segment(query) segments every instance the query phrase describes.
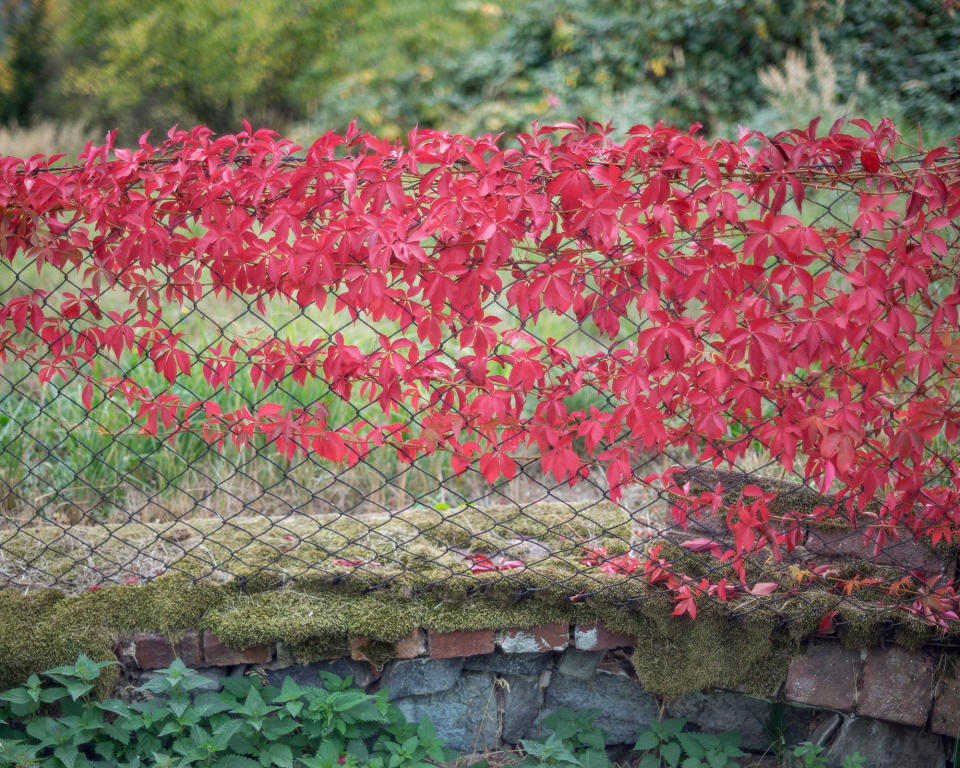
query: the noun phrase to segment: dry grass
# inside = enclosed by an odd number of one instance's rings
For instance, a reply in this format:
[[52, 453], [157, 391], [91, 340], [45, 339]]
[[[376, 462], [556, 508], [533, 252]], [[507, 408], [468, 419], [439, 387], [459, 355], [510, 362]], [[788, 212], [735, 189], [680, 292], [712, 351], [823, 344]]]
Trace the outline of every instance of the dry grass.
[[0, 128], [0, 155], [27, 158], [37, 154], [51, 155], [62, 153], [73, 159], [82, 150], [87, 141], [93, 138], [90, 132], [80, 122], [71, 122], [59, 124], [45, 121], [28, 127], [14, 126]]
[[788, 51], [781, 68], [771, 67], [759, 70], [758, 75], [761, 83], [768, 92], [768, 102], [777, 113], [784, 127], [804, 125], [813, 115], [822, 115], [829, 123], [842, 116], [855, 113], [857, 109], [856, 93], [866, 87], [867, 82], [865, 73], [858, 73], [855, 92], [842, 102], [838, 90], [838, 76], [833, 60], [820, 40], [819, 32], [815, 27], [811, 33], [812, 67], [808, 65], [808, 58], [805, 53], [795, 50]]

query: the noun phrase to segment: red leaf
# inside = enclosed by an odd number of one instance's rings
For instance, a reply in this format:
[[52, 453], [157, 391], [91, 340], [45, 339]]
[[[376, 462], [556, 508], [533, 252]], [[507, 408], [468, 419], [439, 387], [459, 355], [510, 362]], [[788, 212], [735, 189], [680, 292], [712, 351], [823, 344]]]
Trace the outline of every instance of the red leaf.
[[93, 389], [92, 385], [89, 381], [84, 387], [82, 391], [82, 401], [84, 406], [88, 411], [92, 409], [92, 403]]
[[498, 557], [496, 561], [491, 560], [487, 555], [481, 554], [466, 555], [464, 559], [473, 563], [470, 569], [472, 573], [477, 573], [493, 571], [501, 571], [522, 568], [526, 565], [522, 562], [517, 560], [506, 560], [502, 557]]
[[511, 480], [516, 475], [516, 463], [512, 458], [503, 453], [495, 450], [480, 457], [479, 462], [480, 471], [489, 483], [494, 483], [502, 475]]
[[697, 609], [695, 601], [693, 597], [689, 595], [689, 590], [684, 588], [686, 596], [678, 600], [675, 608], [671, 615], [680, 616], [687, 614], [693, 619], [696, 618], [697, 613]]
[[877, 173], [880, 169], [880, 158], [876, 151], [866, 149], [861, 151], [860, 158], [863, 168], [869, 173]]
[[712, 556], [719, 558], [723, 552], [723, 546], [718, 542], [704, 538], [694, 538], [681, 543], [682, 547], [695, 551], [709, 551]]
[[838, 613], [836, 610], [825, 613], [821, 619], [816, 630], [816, 634], [821, 635], [828, 635], [833, 633], [834, 629], [834, 619]]

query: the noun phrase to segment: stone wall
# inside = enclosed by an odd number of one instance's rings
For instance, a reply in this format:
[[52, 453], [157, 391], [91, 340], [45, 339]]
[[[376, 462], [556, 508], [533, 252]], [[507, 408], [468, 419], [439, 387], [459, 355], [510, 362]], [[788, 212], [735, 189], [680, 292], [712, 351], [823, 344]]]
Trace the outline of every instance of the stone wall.
[[600, 710], [599, 724], [610, 734], [611, 743], [632, 743], [638, 732], [659, 715], [685, 717], [692, 726], [708, 732], [740, 730], [744, 749], [760, 754], [769, 750], [771, 728], [780, 732], [788, 744], [811, 740], [826, 747], [831, 765], [838, 765], [843, 755], [859, 750], [870, 768], [940, 768], [950, 764], [960, 723], [960, 687], [952, 657], [929, 650], [909, 652], [897, 647], [856, 652], [831, 641], [818, 641], [793, 661], [785, 684], [765, 698], [718, 690], [690, 694], [671, 700], [663, 700], [639, 687], [630, 659], [634, 638], [614, 633], [601, 624], [581, 625], [551, 624], [499, 632], [487, 630], [446, 634], [419, 630], [394, 645], [391, 659], [379, 667], [367, 657], [371, 647], [365, 638], [352, 638], [349, 657], [297, 666], [282, 643], [239, 650], [227, 648], [211, 633], [188, 632], [174, 647], [158, 634], [138, 634], [117, 645], [126, 683], [139, 683], [177, 657], [210, 678], [214, 690], [220, 677], [255, 672], [278, 686], [287, 674], [304, 684], [317, 684], [317, 669], [350, 676], [369, 692], [387, 686], [391, 698], [411, 721], [429, 716], [450, 746], [466, 753], [515, 744], [521, 739], [543, 735], [540, 720], [556, 707]]

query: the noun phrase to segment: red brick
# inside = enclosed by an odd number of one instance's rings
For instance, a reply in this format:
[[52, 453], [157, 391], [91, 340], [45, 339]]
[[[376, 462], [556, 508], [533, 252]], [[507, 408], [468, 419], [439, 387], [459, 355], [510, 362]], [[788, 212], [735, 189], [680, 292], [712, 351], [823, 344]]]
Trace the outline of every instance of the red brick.
[[512, 653], [556, 651], [564, 650], [569, 644], [569, 625], [564, 623], [539, 625], [527, 628], [516, 628], [497, 634], [497, 643], [504, 652]]
[[826, 644], [811, 649], [803, 656], [794, 659], [788, 673], [784, 694], [787, 701], [848, 712], [852, 712], [856, 704], [857, 682], [861, 652]]
[[394, 654], [396, 658], [405, 659], [416, 658], [426, 653], [427, 649], [424, 633], [417, 627], [406, 637], [394, 644]]
[[[368, 657], [367, 652], [368, 647], [373, 641], [366, 637], [359, 637], [350, 638], [348, 643], [349, 647], [350, 658], [355, 662], [360, 662], [365, 667], [369, 668], [369, 673], [374, 680], [379, 678], [383, 661], [376, 663]], [[377, 647], [378, 652], [382, 650], [382, 647]]]
[[940, 689], [933, 706], [930, 729], [935, 733], [956, 739], [960, 730], [960, 680], [946, 679], [941, 682]]
[[884, 649], [873, 649], [867, 652], [861, 689], [856, 711], [860, 715], [915, 726], [925, 726], [931, 708], [935, 684], [935, 665], [931, 655], [921, 652], [911, 653], [896, 647]]
[[259, 664], [268, 663], [271, 659], [271, 647], [263, 645], [241, 650], [234, 650], [223, 645], [217, 637], [206, 631], [203, 635], [203, 647], [205, 660], [209, 665], [219, 666], [249, 664]]
[[151, 633], [139, 633], [134, 636], [135, 656], [138, 666], [144, 670], [158, 669], [168, 667], [175, 658], [180, 658], [186, 666], [193, 668], [202, 667], [202, 658], [198, 633], [192, 631], [185, 634], [184, 638], [173, 647], [159, 634]]
[[356, 661], [370, 661], [363, 650], [369, 643], [369, 638], [365, 637], [351, 637], [349, 640], [349, 648], [350, 658]]
[[613, 632], [601, 622], [592, 624], [576, 625], [574, 632], [574, 644], [576, 648], [586, 651], [594, 651], [607, 650], [624, 647], [632, 647], [636, 645], [636, 638], [630, 635]]
[[186, 633], [181, 641], [175, 645], [175, 650], [179, 658], [181, 658], [185, 665], [193, 668], [203, 666], [203, 659], [200, 642], [200, 636], [198, 632], [190, 631]]
[[479, 631], [467, 631], [447, 633], [428, 631], [428, 640], [430, 656], [434, 658], [452, 658], [486, 654], [494, 652], [495, 648], [495, 639], [493, 630], [481, 630]]

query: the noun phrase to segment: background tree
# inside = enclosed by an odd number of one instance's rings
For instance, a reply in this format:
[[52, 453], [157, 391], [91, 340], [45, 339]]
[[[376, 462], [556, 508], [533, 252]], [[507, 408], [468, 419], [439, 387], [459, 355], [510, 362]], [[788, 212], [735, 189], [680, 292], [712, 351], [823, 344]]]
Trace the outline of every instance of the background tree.
[[51, 34], [47, 16], [47, 0], [1, 0], [0, 5], [0, 125], [28, 125], [38, 116], [50, 110], [52, 105], [45, 103], [45, 96], [51, 82], [56, 63], [55, 58], [51, 56]]
[[[83, 121], [94, 135], [119, 126], [123, 142], [133, 142], [145, 129], [164, 134], [172, 124], [204, 123], [218, 131], [237, 130], [243, 118], [305, 139], [358, 118], [361, 126], [386, 137], [405, 134], [414, 124], [472, 133], [525, 131], [533, 120], [548, 122], [585, 117], [625, 128], [638, 122], [703, 123], [708, 134], [730, 133], [739, 122], [769, 130], [797, 121], [796, 109], [777, 109], [776, 98], [805, 88], [804, 104], [852, 105], [870, 117], [893, 115], [905, 128], [946, 133], [960, 122], [960, 13], [947, 0], [866, 0], [838, 4], [823, 0], [647, 0], [641, 7], [633, 0], [361, 0], [343, 4], [327, 0], [267, 0], [257, 3], [211, 0], [0, 0], [0, 124], [10, 125], [44, 121]], [[760, 72], [801, 72], [787, 60], [814, 72], [825, 61], [831, 76], [787, 83], [778, 95], [760, 80]]]

